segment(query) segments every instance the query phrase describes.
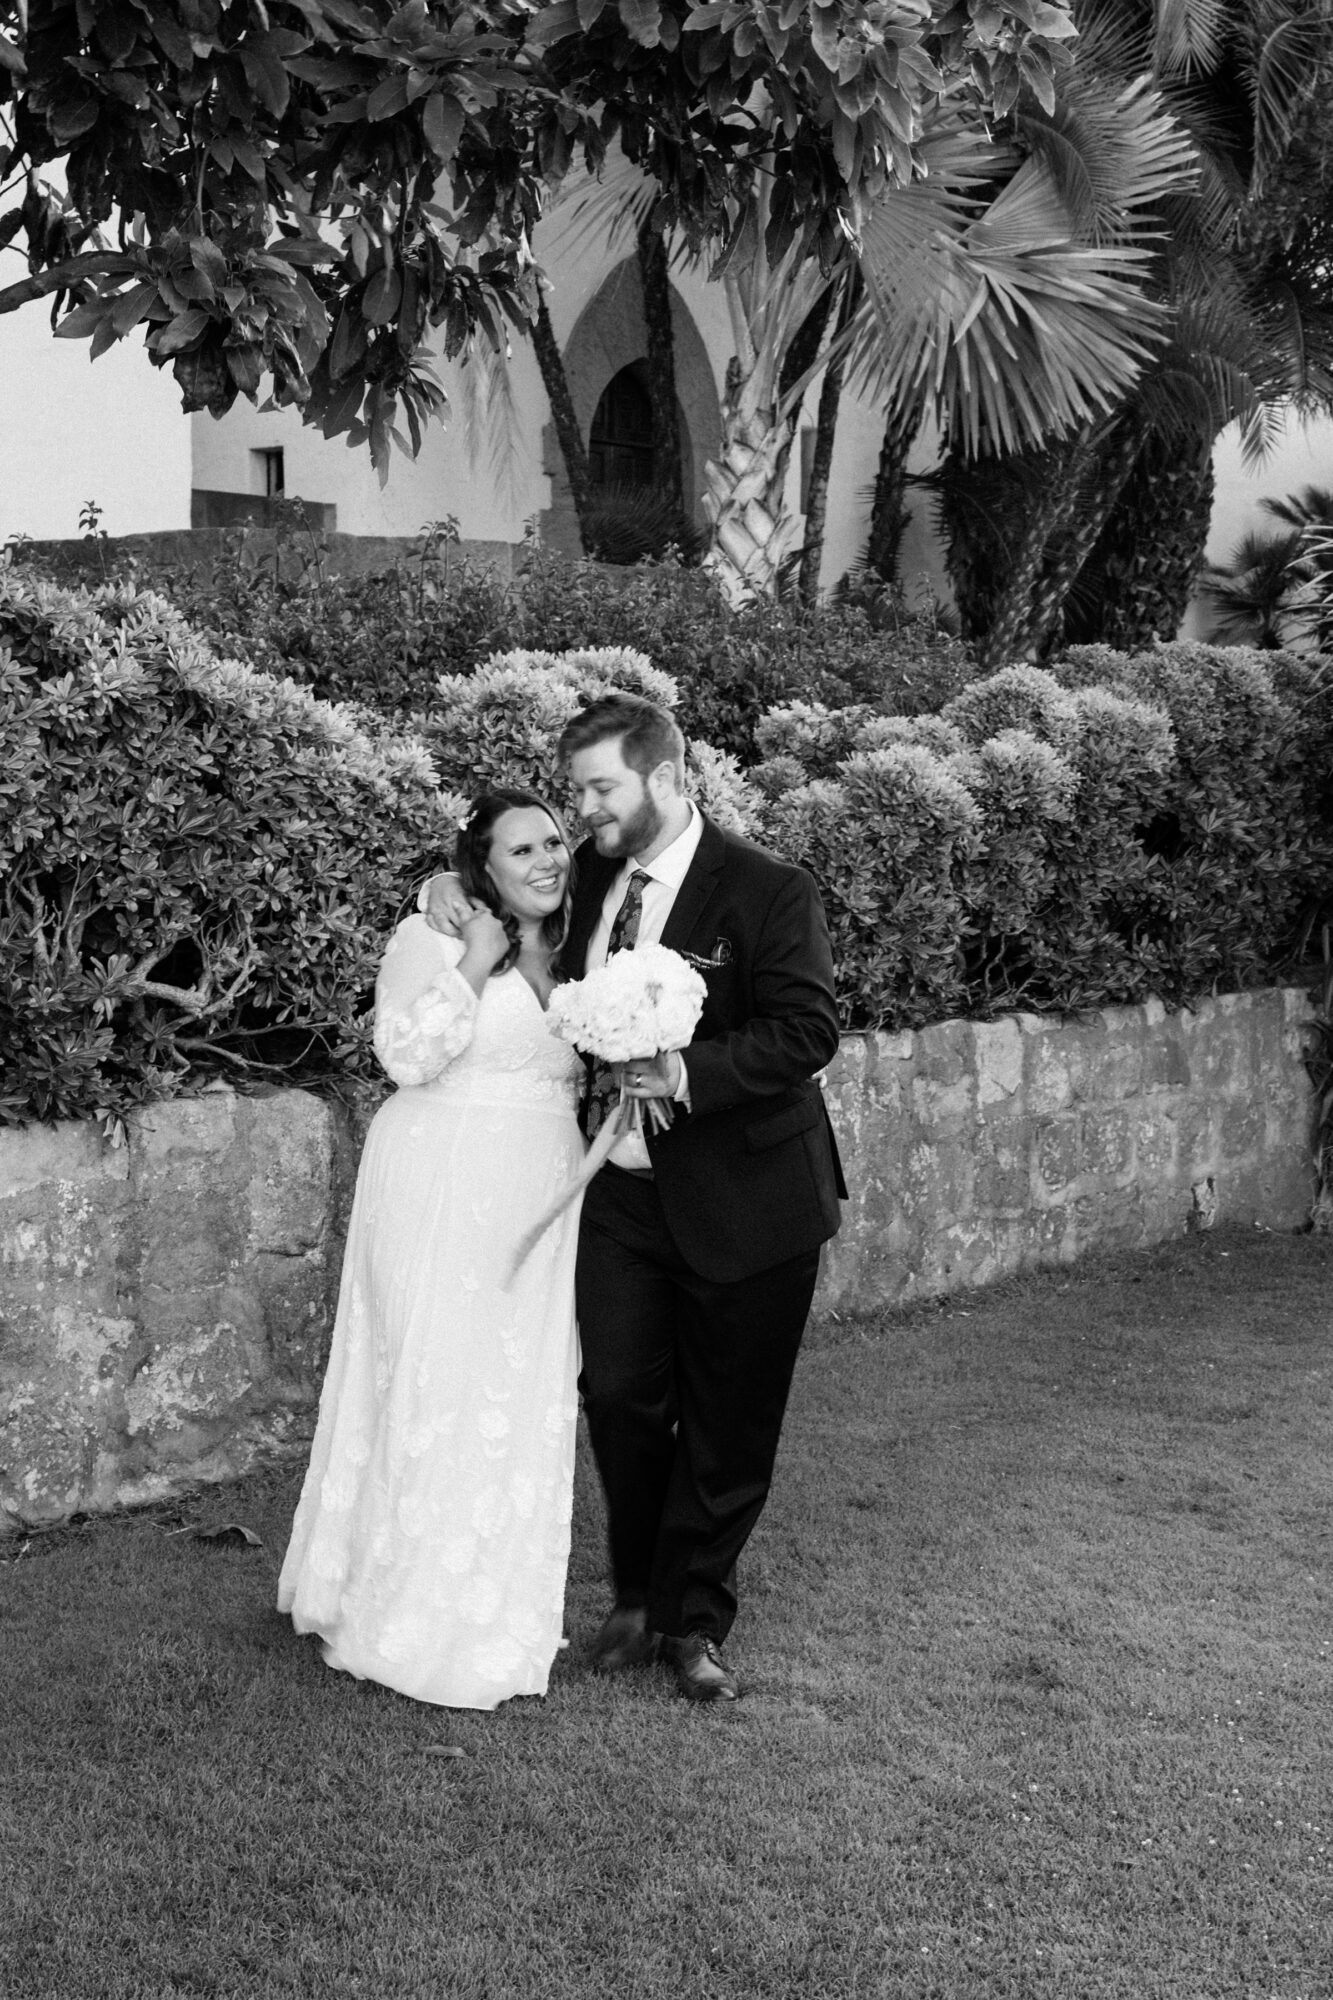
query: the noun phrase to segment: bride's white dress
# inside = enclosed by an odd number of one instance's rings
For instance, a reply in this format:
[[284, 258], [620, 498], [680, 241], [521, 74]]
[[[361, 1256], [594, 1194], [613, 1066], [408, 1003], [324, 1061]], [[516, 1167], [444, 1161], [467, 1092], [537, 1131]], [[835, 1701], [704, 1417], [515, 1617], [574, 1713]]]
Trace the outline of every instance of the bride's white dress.
[[455, 967], [463, 949], [413, 915], [397, 929], [377, 983], [375, 1048], [398, 1089], [374, 1117], [364, 1149], [346, 1246], [341, 1292], [312, 1454], [281, 1575], [277, 1602], [300, 1630], [322, 1634], [328, 1664], [431, 1703], [488, 1710], [513, 1695], [543, 1695], [561, 1635], [575, 1448], [577, 1349], [573, 1296], [578, 1202], [545, 1233], [508, 1292], [501, 1284], [515, 1242], [580, 1167], [585, 1149], [574, 1117], [580, 1058], [547, 1030], [539, 999], [515, 968], [487, 981], [479, 1003]]

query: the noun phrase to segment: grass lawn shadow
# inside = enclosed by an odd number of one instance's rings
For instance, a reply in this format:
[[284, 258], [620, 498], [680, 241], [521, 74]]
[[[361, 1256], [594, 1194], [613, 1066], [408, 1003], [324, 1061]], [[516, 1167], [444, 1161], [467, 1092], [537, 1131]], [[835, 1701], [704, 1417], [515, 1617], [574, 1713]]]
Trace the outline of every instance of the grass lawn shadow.
[[[690, 1708], [656, 1670], [609, 1682], [588, 1675], [580, 1650], [605, 1608], [600, 1500], [581, 1448], [568, 1626], [549, 1697], [487, 1716], [430, 1709], [330, 1672], [271, 1607], [301, 1468], [279, 1468], [167, 1507], [0, 1544], [0, 1824], [7, 1860], [0, 1926], [0, 1991], [7, 2000], [157, 2000], [158, 1995], [483, 1996], [483, 2000], [665, 2000], [860, 2000], [1325, 2000], [1333, 1990], [1333, 1577], [1329, 1466], [1333, 1432], [1333, 1239], [1223, 1232], [863, 1320], [821, 1320], [801, 1360], [772, 1501], [746, 1558], [732, 1656], [746, 1696], [728, 1713]], [[197, 1540], [192, 1527], [235, 1520], [263, 1542]]]

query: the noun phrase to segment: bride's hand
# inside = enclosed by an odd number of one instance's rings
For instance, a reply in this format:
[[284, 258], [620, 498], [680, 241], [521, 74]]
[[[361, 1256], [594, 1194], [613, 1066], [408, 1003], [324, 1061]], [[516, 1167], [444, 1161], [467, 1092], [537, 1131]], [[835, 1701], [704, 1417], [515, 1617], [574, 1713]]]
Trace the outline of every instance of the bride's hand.
[[456, 931], [465, 946], [465, 959], [485, 965], [488, 970], [499, 962], [509, 949], [510, 938], [501, 920], [484, 904], [463, 898], [464, 910]]

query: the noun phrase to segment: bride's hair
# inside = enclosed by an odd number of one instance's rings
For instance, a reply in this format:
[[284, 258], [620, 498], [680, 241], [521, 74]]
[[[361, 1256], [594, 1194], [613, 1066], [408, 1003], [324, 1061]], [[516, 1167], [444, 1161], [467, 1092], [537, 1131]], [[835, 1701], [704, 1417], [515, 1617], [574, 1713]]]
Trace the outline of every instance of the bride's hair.
[[528, 790], [500, 788], [476, 794], [461, 825], [452, 858], [465, 895], [484, 904], [502, 921], [510, 941], [509, 949], [492, 973], [502, 972], [514, 963], [520, 947], [516, 920], [502, 903], [487, 870], [494, 825], [503, 814], [514, 809], [537, 808], [550, 818], [565, 845], [571, 863], [560, 907], [543, 920], [540, 936], [552, 955], [552, 967], [556, 970], [558, 953], [568, 931], [574, 883], [573, 846], [559, 811], [547, 800]]

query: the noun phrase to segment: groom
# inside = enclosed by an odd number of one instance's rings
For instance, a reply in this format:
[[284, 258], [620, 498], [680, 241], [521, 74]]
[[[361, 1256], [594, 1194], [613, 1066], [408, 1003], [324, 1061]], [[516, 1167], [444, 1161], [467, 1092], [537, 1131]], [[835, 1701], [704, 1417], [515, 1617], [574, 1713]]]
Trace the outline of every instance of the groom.
[[666, 1655], [686, 1696], [702, 1701], [735, 1700], [739, 1686], [721, 1651], [736, 1613], [735, 1565], [767, 1499], [790, 1382], [817, 1278], [820, 1244], [838, 1229], [845, 1187], [817, 1076], [839, 1046], [831, 948], [818, 890], [808, 873], [715, 826], [685, 797], [684, 740], [670, 713], [639, 697], [615, 692], [595, 701], [566, 725], [556, 748], [591, 836], [578, 850], [577, 884], [561, 968], [577, 979], [615, 951], [656, 940], [690, 958], [708, 987], [701, 1018], [687, 1049], [628, 1065], [629, 1094], [674, 1100], [670, 1126], [622, 1136], [583, 1198], [576, 1285], [585, 1414], [607, 1502], [614, 1605], [593, 1643], [593, 1665], [608, 1673]]

